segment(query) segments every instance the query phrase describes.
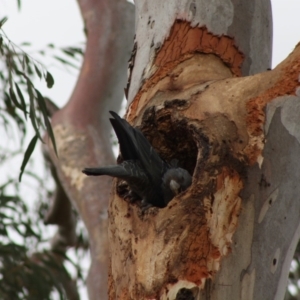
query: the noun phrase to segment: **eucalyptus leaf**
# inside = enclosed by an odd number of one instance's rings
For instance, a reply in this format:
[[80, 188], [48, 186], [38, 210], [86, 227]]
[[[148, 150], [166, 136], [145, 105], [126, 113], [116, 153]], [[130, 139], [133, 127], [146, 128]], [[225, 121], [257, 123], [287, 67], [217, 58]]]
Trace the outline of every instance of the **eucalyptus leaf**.
[[47, 71], [45, 79], [46, 79], [47, 85], [48, 88], [52, 88], [52, 87], [54, 84], [54, 80], [51, 74]]
[[25, 152], [22, 164], [20, 169], [19, 180], [20, 182], [22, 178], [22, 175], [27, 164], [35, 148], [36, 143], [38, 139], [38, 135], [36, 134], [32, 139], [29, 144]]

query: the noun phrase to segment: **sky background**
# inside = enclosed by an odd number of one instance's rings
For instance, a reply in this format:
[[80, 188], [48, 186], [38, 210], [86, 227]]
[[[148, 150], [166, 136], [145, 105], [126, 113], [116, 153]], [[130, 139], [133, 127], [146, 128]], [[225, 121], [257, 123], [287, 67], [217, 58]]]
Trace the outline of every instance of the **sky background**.
[[[85, 40], [81, 16], [76, 1], [72, 0], [21, 0], [21, 12], [17, 8], [17, 0], [0, 0], [0, 19], [5, 16], [9, 18], [3, 28], [8, 37], [17, 45], [26, 42], [31, 42], [33, 46], [23, 48], [32, 56], [43, 62], [45, 66], [51, 73], [55, 80], [55, 86], [51, 89], [47, 89], [44, 82], [36, 82], [38, 89], [61, 107], [67, 102], [77, 81], [78, 71], [72, 68], [66, 68], [54, 60], [42, 58], [37, 54], [37, 50], [46, 49], [47, 44], [52, 43], [59, 47], [75, 46], [82, 45]], [[272, 67], [274, 67], [284, 59], [293, 49], [300, 40], [300, 0], [272, 0], [273, 20], [273, 60]], [[12, 165], [9, 165], [9, 171], [18, 173], [22, 157]], [[40, 151], [35, 151], [36, 162], [41, 163], [42, 159]], [[36, 164], [32, 164], [38, 173], [43, 172], [43, 168]], [[87, 299], [86, 291], [81, 288], [81, 299]], [[50, 230], [49, 236], [54, 232]], [[86, 265], [88, 264], [88, 260], [86, 260]]]

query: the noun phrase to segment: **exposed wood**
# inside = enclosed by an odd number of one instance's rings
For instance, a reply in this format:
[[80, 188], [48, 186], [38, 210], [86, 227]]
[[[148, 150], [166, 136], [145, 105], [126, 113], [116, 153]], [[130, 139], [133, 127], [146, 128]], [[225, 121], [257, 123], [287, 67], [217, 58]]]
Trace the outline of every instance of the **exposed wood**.
[[[119, 182], [115, 182], [109, 210], [109, 235], [111, 254], [111, 265], [109, 277], [109, 299], [118, 299], [200, 299], [283, 299], [290, 261], [299, 235], [299, 205], [297, 200], [299, 164], [297, 158], [300, 154], [297, 118], [299, 112], [296, 92], [299, 85], [300, 63], [300, 46], [281, 64], [274, 70], [247, 77], [235, 77], [238, 70], [245, 75], [245, 61], [258, 55], [257, 49], [248, 52], [241, 48], [241, 43], [235, 37], [232, 43], [235, 54], [245, 58], [240, 67], [227, 61], [219, 50], [224, 37], [207, 26], [209, 35], [213, 32], [212, 55], [207, 49], [205, 40], [197, 39], [200, 45], [190, 47], [188, 42], [180, 44], [182, 40], [189, 41], [189, 32], [199, 32], [205, 30], [202, 23], [198, 24], [198, 29], [181, 20], [175, 24], [168, 37], [151, 55], [145, 47], [151, 34], [150, 29], [139, 48], [139, 37], [137, 33], [137, 52], [133, 71], [129, 97], [132, 101], [127, 114], [128, 121], [140, 127], [162, 157], [167, 160], [178, 158], [182, 166], [193, 173], [193, 183], [189, 189], [172, 200], [166, 208], [150, 208], [143, 214], [138, 203], [128, 203], [118, 191]], [[164, 18], [159, 14], [150, 20], [146, 16], [158, 10], [171, 9], [171, 5], [140, 1], [136, 4], [140, 13], [154, 29], [157, 19]], [[173, 29], [180, 25], [189, 26], [183, 34]], [[138, 19], [144, 32], [146, 20]], [[153, 50], [156, 37], [153, 32]], [[167, 24], [172, 17], [165, 17]], [[210, 8], [209, 3], [201, 7]], [[180, 4], [175, 8], [180, 12]], [[182, 14], [176, 13], [179, 20]]]
[[[299, 221], [288, 220], [290, 208], [285, 207], [285, 216], [275, 215], [269, 216], [268, 225], [262, 224], [269, 209], [278, 195], [277, 184], [268, 176], [275, 176], [266, 163], [270, 159], [274, 159], [268, 152], [274, 143], [279, 143], [275, 128], [265, 132], [264, 125], [275, 122], [274, 116], [269, 116], [270, 120], [266, 120], [265, 111], [266, 105], [279, 96], [294, 94], [299, 84], [298, 77], [300, 70], [300, 45], [286, 60], [274, 70], [253, 76], [241, 78], [228, 78], [189, 86], [181, 74], [189, 70], [186, 60], [184, 69], [180, 64], [175, 68], [176, 76], [176, 85], [172, 71], [158, 86], [153, 86], [147, 101], [141, 109], [137, 108], [139, 115], [135, 118], [136, 124], [141, 126], [145, 133], [164, 158], [169, 159], [177, 157], [186, 169], [193, 170], [193, 184], [187, 191], [174, 199], [165, 209], [151, 208], [143, 215], [138, 204], [129, 204], [116, 194], [110, 204], [110, 237], [112, 253], [110, 283], [110, 299], [174, 299], [181, 288], [194, 288], [193, 292], [200, 300], [202, 295], [211, 295], [211, 299], [269, 299], [270, 291], [266, 292], [261, 289], [265, 282], [259, 282], [263, 272], [267, 273], [261, 266], [265, 260], [261, 261], [262, 251], [266, 251], [265, 255], [272, 255], [276, 268], [272, 267], [272, 259], [268, 258], [270, 270], [274, 275], [271, 279], [274, 298], [281, 274], [287, 274], [289, 263], [283, 269], [283, 261], [290, 261], [299, 233], [297, 229]], [[268, 239], [264, 234], [272, 234], [266, 229], [262, 236], [260, 226], [272, 226], [272, 218], [282, 220], [289, 232], [285, 247], [271, 248], [282, 241]], [[283, 100], [276, 106], [284, 108], [286, 104]], [[285, 206], [285, 198], [280, 198], [281, 204]], [[191, 65], [195, 66], [196, 56], [191, 61]], [[297, 130], [291, 127], [292, 133], [298, 135]], [[180, 142], [187, 146], [181, 151]], [[278, 300], [282, 295], [282, 288], [278, 293]], [[266, 133], [271, 136], [266, 144]], [[288, 135], [280, 137], [284, 140], [289, 139]], [[175, 87], [163, 89], [162, 86]], [[223, 289], [218, 287], [224, 283]], [[213, 284], [207, 284], [211, 279]], [[289, 155], [285, 151], [283, 156]]]

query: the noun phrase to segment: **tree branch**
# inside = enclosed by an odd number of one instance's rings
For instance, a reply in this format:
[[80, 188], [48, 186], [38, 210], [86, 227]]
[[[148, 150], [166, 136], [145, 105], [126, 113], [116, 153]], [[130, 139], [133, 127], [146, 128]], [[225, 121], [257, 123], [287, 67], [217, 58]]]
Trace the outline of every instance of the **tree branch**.
[[51, 159], [56, 169], [57, 175], [68, 197], [76, 207], [87, 228], [89, 234], [92, 263], [88, 279], [88, 286], [90, 299], [107, 299], [107, 272], [108, 252], [107, 229], [107, 209], [111, 180], [107, 178], [89, 178], [80, 172], [84, 167], [105, 164], [109, 162], [113, 163], [114, 159], [111, 148], [110, 137], [110, 128], [107, 116], [107, 110], [118, 110], [123, 96], [123, 90], [126, 84], [126, 67], [132, 45], [134, 12], [132, 5], [124, 1], [103, 1], [89, 0], [79, 2], [87, 33], [87, 45], [83, 64], [77, 84], [67, 105], [52, 116], [52, 125], [54, 130], [58, 151], [58, 159], [54, 153], [51, 145], [49, 151]]

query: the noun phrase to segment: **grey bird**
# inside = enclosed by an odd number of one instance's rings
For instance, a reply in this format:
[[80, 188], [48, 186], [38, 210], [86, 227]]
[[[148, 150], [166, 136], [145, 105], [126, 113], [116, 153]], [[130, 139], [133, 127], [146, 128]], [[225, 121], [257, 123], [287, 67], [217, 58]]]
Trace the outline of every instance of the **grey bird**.
[[172, 198], [189, 187], [192, 182], [192, 178], [188, 171], [177, 166], [178, 162], [174, 160], [169, 164], [159, 156], [150, 143], [140, 130], [131, 126], [126, 120], [121, 118], [116, 112], [109, 111], [113, 118], [109, 118], [119, 142], [120, 150], [123, 162], [117, 165], [97, 168], [86, 168], [81, 172], [91, 176], [107, 175], [113, 177], [119, 178], [126, 181], [133, 195], [141, 199], [143, 208], [145, 209], [151, 206], [161, 207], [165, 207]]

